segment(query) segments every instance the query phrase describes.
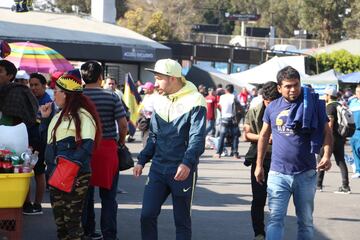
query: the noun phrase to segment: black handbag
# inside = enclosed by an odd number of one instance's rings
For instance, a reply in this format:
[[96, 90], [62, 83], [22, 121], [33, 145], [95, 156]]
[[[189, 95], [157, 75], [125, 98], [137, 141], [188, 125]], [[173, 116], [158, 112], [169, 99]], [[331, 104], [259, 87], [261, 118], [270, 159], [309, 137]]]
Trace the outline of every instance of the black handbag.
[[124, 171], [129, 169], [133, 167], [134, 167], [134, 161], [128, 148], [124, 145], [119, 145], [118, 148], [118, 153], [119, 167], [119, 171]]

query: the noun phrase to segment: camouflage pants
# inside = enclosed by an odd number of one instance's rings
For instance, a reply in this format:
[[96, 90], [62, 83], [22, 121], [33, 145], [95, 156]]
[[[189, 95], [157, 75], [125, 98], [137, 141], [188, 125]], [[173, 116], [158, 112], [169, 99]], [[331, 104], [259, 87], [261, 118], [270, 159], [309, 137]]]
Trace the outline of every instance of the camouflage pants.
[[58, 239], [63, 240], [81, 240], [84, 234], [84, 232], [81, 223], [82, 212], [84, 200], [86, 196], [89, 185], [90, 173], [82, 173], [77, 177], [79, 184], [74, 189], [71, 193], [67, 193], [54, 188], [50, 187], [50, 199], [57, 228], [57, 233]]

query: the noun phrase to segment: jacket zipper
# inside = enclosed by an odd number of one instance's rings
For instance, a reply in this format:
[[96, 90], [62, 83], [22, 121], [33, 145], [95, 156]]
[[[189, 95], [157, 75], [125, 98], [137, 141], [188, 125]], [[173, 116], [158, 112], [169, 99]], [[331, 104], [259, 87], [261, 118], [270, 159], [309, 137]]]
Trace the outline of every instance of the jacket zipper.
[[171, 101], [171, 103], [168, 110], [168, 122], [170, 122], [170, 111], [175, 99], [173, 98]]

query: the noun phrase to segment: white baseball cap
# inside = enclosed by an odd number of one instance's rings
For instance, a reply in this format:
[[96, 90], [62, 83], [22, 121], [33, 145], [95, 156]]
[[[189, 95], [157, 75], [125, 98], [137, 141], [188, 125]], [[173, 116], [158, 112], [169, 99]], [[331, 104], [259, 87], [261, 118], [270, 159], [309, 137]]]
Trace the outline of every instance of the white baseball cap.
[[327, 88], [324, 90], [324, 94], [326, 94], [330, 96], [337, 97], [337, 90], [333, 88]]
[[30, 76], [26, 71], [22, 70], [18, 70], [16, 75], [15, 79], [22, 79], [29, 80], [30, 78]]
[[160, 74], [162, 75], [174, 77], [178, 78], [182, 78], [183, 81], [185, 81], [185, 79], [182, 75], [182, 68], [180, 64], [176, 61], [171, 59], [159, 59], [155, 64], [155, 65], [154, 69], [145, 68], [145, 70], [152, 72], [156, 74]]

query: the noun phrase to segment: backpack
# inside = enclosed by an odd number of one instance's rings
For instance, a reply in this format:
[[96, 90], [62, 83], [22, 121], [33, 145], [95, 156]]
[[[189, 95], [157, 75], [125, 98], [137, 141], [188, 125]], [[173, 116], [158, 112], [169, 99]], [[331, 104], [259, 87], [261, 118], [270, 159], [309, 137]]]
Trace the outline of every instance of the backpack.
[[342, 105], [339, 105], [336, 107], [337, 111], [337, 119], [338, 127], [337, 131], [340, 136], [345, 137], [350, 137], [354, 134], [355, 130], [355, 126], [354, 117], [351, 111], [346, 107]]

